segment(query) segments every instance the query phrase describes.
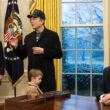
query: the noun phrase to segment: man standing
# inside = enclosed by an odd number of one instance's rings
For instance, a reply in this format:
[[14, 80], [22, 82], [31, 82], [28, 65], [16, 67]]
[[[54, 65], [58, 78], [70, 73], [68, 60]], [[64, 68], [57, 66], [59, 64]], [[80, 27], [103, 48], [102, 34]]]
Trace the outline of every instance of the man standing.
[[45, 20], [45, 15], [43, 11], [35, 9], [33, 13], [27, 16], [29, 19], [30, 17], [30, 22], [32, 26], [32, 27], [35, 31], [32, 32], [25, 37], [24, 41], [24, 45], [20, 46], [17, 40], [13, 38], [13, 39], [10, 40], [10, 44], [13, 46], [14, 46], [16, 54], [22, 59], [28, 57], [28, 71], [33, 68], [37, 68], [43, 71], [43, 75], [44, 73], [42, 83], [40, 86], [43, 92], [46, 92], [56, 90], [55, 72], [54, 63], [53, 61], [55, 57], [57, 59], [62, 57], [62, 53], [60, 41], [57, 33], [48, 29], [44, 26]]
[[1, 41], [0, 42], [0, 84], [4, 74], [4, 71], [5, 61], [4, 60], [3, 49]]

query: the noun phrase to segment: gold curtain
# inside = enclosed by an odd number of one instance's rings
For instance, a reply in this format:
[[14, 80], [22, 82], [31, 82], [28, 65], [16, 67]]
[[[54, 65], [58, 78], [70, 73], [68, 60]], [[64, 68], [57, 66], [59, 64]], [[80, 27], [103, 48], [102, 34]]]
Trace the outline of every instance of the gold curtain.
[[[60, 8], [59, 3], [60, 5], [59, 0], [48, 0], [48, 3], [47, 0], [44, 0], [44, 11], [46, 15], [46, 25], [45, 23], [46, 27], [49, 27], [47, 28], [51, 29], [55, 31], [60, 35], [60, 26], [59, 11], [59, 6]], [[57, 86], [57, 90], [61, 90], [61, 76], [60, 61], [59, 60], [55, 60], [55, 66], [56, 76]]]
[[35, 0], [35, 4], [36, 4], [35, 8], [38, 9], [42, 10], [43, 12], [44, 8], [44, 0]]
[[[59, 20], [60, 16], [60, 13], [59, 15], [60, 9], [59, 11], [60, 7], [60, 2], [59, 4], [60, 0], [36, 0], [35, 3], [36, 4], [35, 8], [38, 9], [43, 10], [45, 12], [46, 16], [45, 26], [50, 29], [56, 32], [60, 35], [60, 18]], [[61, 65], [60, 67], [61, 63], [60, 65], [60, 60], [56, 60], [54, 61], [55, 67], [55, 71], [57, 86], [57, 90], [60, 91], [61, 89]]]

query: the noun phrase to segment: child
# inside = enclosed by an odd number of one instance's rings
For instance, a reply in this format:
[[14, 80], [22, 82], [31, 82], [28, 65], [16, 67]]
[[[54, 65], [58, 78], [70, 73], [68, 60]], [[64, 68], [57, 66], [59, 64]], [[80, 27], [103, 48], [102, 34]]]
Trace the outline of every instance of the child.
[[27, 86], [26, 89], [26, 96], [27, 94], [28, 98], [33, 99], [37, 96], [41, 95], [44, 93], [40, 90], [39, 85], [40, 84], [42, 80], [43, 74], [41, 71], [42, 70], [36, 69], [31, 69], [29, 73], [29, 75], [31, 79], [30, 83], [29, 81]]

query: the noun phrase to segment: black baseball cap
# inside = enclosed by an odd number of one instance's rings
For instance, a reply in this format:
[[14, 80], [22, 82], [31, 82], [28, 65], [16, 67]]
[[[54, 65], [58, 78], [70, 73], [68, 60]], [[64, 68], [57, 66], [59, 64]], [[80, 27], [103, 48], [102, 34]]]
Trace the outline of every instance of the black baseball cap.
[[40, 10], [36, 9], [30, 14], [26, 16], [29, 18], [34, 17], [35, 18], [39, 17], [44, 20], [46, 19], [44, 12]]

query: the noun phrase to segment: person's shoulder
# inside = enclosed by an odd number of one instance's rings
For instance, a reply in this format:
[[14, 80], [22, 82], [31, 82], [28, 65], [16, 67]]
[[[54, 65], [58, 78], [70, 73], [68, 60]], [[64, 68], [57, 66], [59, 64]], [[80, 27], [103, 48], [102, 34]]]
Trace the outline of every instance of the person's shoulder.
[[36, 87], [31, 85], [27, 85], [26, 88], [28, 90], [35, 90], [36, 88]]
[[110, 66], [106, 67], [105, 66], [104, 70], [109, 70], [110, 72]]
[[31, 90], [35, 90], [36, 88], [35, 84], [31, 82], [28, 82], [26, 87], [27, 88], [25, 89], [30, 91]]
[[32, 32], [26, 35], [25, 38], [29, 38], [35, 34], [37, 32], [33, 31]]
[[105, 67], [103, 71], [104, 75], [106, 75], [110, 73], [110, 66], [106, 67]]
[[58, 33], [54, 31], [49, 29], [45, 28], [45, 31], [51, 34], [56, 34]]

